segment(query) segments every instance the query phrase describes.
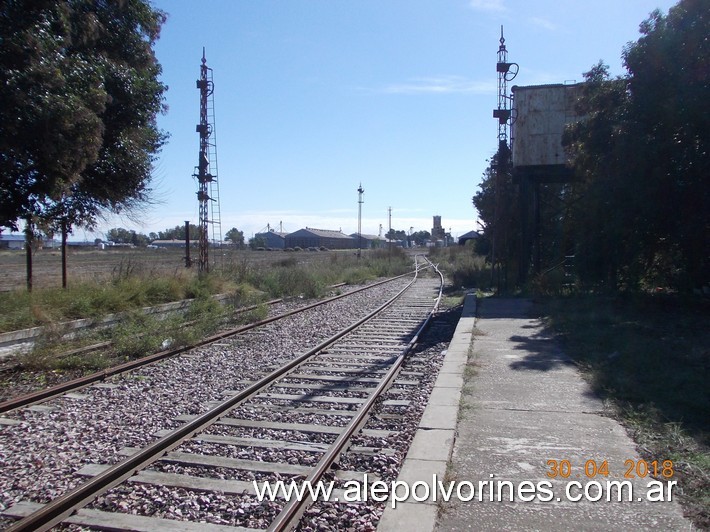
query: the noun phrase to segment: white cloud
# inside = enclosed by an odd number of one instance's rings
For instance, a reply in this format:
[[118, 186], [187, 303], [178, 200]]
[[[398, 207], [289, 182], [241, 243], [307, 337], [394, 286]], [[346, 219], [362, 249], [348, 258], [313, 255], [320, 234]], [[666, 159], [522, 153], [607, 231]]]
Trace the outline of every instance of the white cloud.
[[573, 79], [568, 76], [569, 75], [559, 71], [550, 71], [528, 68], [523, 66], [518, 79], [525, 79], [525, 85], [537, 85], [559, 83], [573, 81]]
[[443, 76], [441, 77], [431, 77], [413, 78], [407, 82], [399, 84], [392, 84], [383, 88], [381, 92], [393, 94], [437, 94], [464, 93], [487, 94], [495, 91], [496, 87], [495, 82], [487, 81], [480, 81], [468, 80], [460, 76]]
[[502, 13], [507, 12], [510, 10], [503, 5], [503, 0], [469, 0], [469, 7], [475, 10], [488, 12], [495, 13]]
[[530, 22], [534, 25], [552, 31], [557, 30], [557, 25], [551, 22], [547, 19], [540, 17], [531, 17]]

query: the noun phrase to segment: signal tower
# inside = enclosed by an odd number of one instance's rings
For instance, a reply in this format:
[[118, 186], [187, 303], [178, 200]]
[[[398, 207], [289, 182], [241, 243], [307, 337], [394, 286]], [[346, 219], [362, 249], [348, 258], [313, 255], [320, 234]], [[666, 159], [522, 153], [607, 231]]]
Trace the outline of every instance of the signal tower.
[[362, 204], [364, 203], [363, 198], [364, 190], [361, 184], [357, 190], [358, 194], [358, 247], [357, 258], [360, 259], [361, 257], [362, 240], [361, 225]]
[[[512, 96], [508, 95], [507, 83], [515, 78], [518, 72], [518, 64], [508, 62], [508, 54], [503, 33], [503, 26], [501, 26], [501, 34], [498, 51], [496, 68], [498, 75], [498, 108], [493, 110], [493, 117], [498, 119], [498, 148], [496, 162], [493, 168], [496, 172], [495, 177], [494, 220], [491, 237], [492, 279], [493, 283], [496, 271], [498, 247], [504, 243], [506, 236], [501, 230], [500, 216], [501, 212], [501, 189], [505, 176], [510, 174], [511, 150], [509, 143], [509, 128], [512, 116]], [[500, 264], [498, 264], [498, 284], [500, 289]]]
[[195, 128], [200, 137], [199, 146], [198, 164], [193, 175], [198, 180], [199, 226], [199, 249], [198, 272], [207, 273], [210, 267], [209, 260], [210, 232], [208, 227], [212, 226], [212, 244], [216, 247], [221, 247], [221, 219], [219, 199], [219, 186], [217, 178], [217, 163], [215, 121], [212, 70], [206, 64], [204, 47], [200, 72], [200, 79], [195, 83], [200, 92], [200, 122]]
[[[507, 83], [515, 78], [518, 72], [518, 64], [508, 62], [508, 53], [505, 44], [505, 39], [503, 35], [503, 26], [501, 26], [501, 36], [499, 41], [498, 58], [496, 68], [498, 75], [498, 107], [493, 112], [493, 117], [498, 119], [499, 162], [497, 163], [506, 167], [509, 162], [510, 147], [509, 142], [509, 122], [512, 117], [512, 96], [508, 95]], [[505, 160], [500, 160], [501, 154]]]

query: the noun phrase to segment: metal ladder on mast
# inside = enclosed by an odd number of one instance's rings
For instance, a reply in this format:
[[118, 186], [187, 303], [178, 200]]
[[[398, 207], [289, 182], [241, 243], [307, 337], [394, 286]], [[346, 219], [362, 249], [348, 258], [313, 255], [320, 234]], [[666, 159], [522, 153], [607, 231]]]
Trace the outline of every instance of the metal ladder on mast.
[[221, 215], [219, 191], [219, 176], [217, 160], [217, 145], [215, 115], [213, 72], [211, 68], [207, 68], [207, 78], [210, 89], [207, 100], [207, 117], [210, 129], [210, 134], [208, 142], [208, 156], [210, 172], [213, 178], [209, 184], [210, 210], [209, 223], [211, 227], [211, 243], [213, 251], [213, 257], [215, 265], [222, 259], [222, 244]]

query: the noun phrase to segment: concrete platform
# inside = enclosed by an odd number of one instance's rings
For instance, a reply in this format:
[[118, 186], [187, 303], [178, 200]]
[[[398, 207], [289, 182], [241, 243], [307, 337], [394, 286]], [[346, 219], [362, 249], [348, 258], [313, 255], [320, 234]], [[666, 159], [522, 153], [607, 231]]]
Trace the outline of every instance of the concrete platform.
[[[422, 531], [441, 530], [692, 530], [690, 522], [684, 519], [676, 499], [678, 488], [666, 482], [649, 487], [652, 478], [625, 478], [629, 465], [640, 461], [632, 440], [618, 423], [604, 414], [604, 405], [591, 391], [573, 364], [554, 341], [545, 335], [539, 322], [529, 318], [530, 302], [522, 299], [483, 299], [476, 305], [475, 297], [469, 296], [430, 401], [399, 477], [413, 486], [415, 482], [426, 483], [432, 488], [434, 474], [444, 489], [454, 487], [449, 502], [442, 501], [441, 490], [435, 502], [431, 497], [418, 503], [415, 496], [386, 509], [378, 527], [379, 531], [410, 530]], [[674, 500], [649, 502], [660, 488], [667, 499], [669, 488]], [[609, 475], [596, 471], [606, 462]], [[420, 486], [418, 500], [423, 498], [425, 487]], [[623, 501], [615, 500], [621, 486]], [[585, 499], [585, 487], [590, 497], [594, 502]], [[459, 408], [453, 405], [460, 396]], [[605, 500], [607, 491], [613, 500]], [[456, 488], [464, 500], [458, 499]]]

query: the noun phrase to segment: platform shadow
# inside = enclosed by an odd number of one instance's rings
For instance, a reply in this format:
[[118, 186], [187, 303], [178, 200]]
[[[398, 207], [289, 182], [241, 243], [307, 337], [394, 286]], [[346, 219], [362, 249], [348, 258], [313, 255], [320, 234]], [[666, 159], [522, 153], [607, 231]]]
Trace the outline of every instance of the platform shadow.
[[[526, 370], [547, 372], [563, 366], [575, 365], [573, 361], [560, 348], [554, 338], [544, 332], [542, 322], [536, 321], [522, 325], [521, 328], [530, 331], [530, 335], [515, 335], [510, 337], [511, 341], [515, 342], [514, 350], [520, 350], [526, 353], [523, 358], [510, 363], [512, 369], [521, 371]], [[531, 320], [533, 305], [531, 300], [516, 298], [491, 298], [479, 300], [478, 313], [479, 319], [520, 319]]]
[[526, 353], [523, 359], [510, 363], [510, 367], [515, 370], [551, 371], [561, 366], [575, 366], [574, 362], [558, 347], [554, 339], [542, 335], [526, 336], [514, 335], [509, 339], [517, 344], [513, 349], [525, 351]]

